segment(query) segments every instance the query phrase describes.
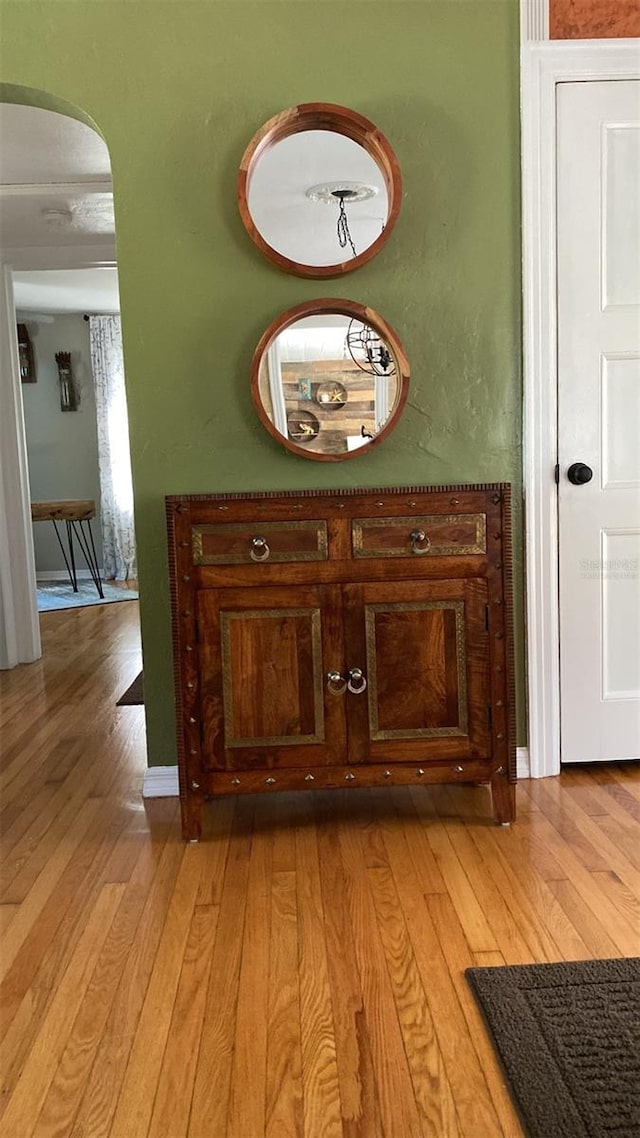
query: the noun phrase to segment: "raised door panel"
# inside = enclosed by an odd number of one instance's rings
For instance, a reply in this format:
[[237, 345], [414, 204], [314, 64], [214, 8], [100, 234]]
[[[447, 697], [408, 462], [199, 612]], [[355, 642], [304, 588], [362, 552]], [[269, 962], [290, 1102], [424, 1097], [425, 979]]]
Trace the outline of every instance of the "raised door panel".
[[281, 587], [201, 590], [198, 595], [198, 636], [202, 765], [207, 770], [241, 770], [312, 765], [342, 761], [345, 744], [344, 704], [329, 693], [325, 673], [342, 667], [340, 591], [336, 586], [301, 586], [289, 589]]
[[355, 762], [434, 761], [450, 758], [485, 758], [490, 756], [488, 650], [486, 619], [487, 587], [483, 579], [353, 585], [345, 586], [347, 638], [347, 668], [362, 668], [368, 685], [363, 692], [346, 694], [350, 760]]

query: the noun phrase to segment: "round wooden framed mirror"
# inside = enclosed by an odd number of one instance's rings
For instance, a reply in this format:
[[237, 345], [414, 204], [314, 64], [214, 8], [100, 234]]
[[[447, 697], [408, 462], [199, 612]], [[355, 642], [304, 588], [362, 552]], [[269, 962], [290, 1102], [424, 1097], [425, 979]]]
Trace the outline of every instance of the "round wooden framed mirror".
[[323, 299], [302, 303], [279, 316], [263, 334], [254, 353], [251, 372], [251, 393], [260, 420], [273, 437], [294, 453], [318, 461], [341, 461], [366, 453], [389, 434], [397, 422], [407, 398], [410, 375], [408, 362], [399, 339], [389, 324], [372, 309], [345, 299]]
[[242, 158], [238, 175], [238, 204], [243, 223], [255, 245], [280, 270], [303, 277], [328, 278], [352, 271], [372, 259], [388, 240], [401, 208], [402, 189], [400, 166], [388, 141], [370, 120], [352, 110], [335, 104], [309, 103], [287, 109], [268, 120], [253, 137]]

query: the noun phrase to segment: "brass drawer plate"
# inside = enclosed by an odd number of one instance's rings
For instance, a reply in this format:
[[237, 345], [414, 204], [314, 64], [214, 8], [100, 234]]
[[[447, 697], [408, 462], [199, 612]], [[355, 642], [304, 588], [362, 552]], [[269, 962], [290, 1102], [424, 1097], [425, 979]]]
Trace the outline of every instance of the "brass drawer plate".
[[[193, 525], [192, 530], [193, 565], [235, 564], [252, 563], [257, 561], [271, 563], [326, 561], [328, 556], [327, 526], [325, 521], [302, 521], [264, 522], [258, 520], [252, 523], [229, 523]], [[268, 547], [268, 555], [264, 556], [262, 546], [259, 557], [252, 557], [255, 539], [264, 539]]]
[[[418, 552], [428, 557], [460, 555], [480, 555], [486, 553], [486, 514], [474, 514], [405, 516], [388, 518], [373, 517], [352, 520], [352, 546], [354, 558], [413, 557]], [[412, 533], [423, 532], [428, 549], [421, 548], [417, 551], [412, 548]]]

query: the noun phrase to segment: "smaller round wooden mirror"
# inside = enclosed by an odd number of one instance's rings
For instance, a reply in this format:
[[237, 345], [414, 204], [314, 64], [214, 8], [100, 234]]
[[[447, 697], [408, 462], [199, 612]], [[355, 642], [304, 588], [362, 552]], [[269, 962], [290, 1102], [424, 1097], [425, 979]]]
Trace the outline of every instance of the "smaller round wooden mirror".
[[274, 438], [296, 454], [319, 461], [336, 461], [352, 458], [369, 451], [390, 433], [401, 413], [408, 394], [409, 367], [402, 345], [390, 325], [371, 309], [344, 299], [323, 299], [300, 304], [279, 316], [264, 333], [254, 353], [251, 374], [251, 394], [261, 421]]
[[251, 140], [243, 156], [238, 175], [238, 203], [242, 220], [253, 242], [271, 262], [284, 271], [304, 277], [327, 278], [355, 270], [376, 255], [389, 238], [400, 209], [402, 191], [400, 169], [394, 153], [384, 135], [367, 118], [347, 108], [333, 104], [309, 103], [287, 109], [266, 122]]

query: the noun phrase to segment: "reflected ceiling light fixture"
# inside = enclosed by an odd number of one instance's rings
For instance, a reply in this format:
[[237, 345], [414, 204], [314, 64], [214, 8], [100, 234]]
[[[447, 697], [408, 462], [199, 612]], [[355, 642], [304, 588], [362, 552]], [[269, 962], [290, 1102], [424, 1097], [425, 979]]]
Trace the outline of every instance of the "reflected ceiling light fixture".
[[349, 244], [354, 259], [358, 254], [349, 227], [345, 203], [353, 204], [368, 200], [378, 194], [378, 190], [376, 186], [355, 182], [346, 181], [329, 183], [312, 186], [306, 192], [306, 196], [312, 201], [338, 205], [339, 211], [337, 226], [337, 235], [340, 248], [346, 248]]
[[372, 327], [352, 319], [347, 330], [346, 343], [349, 354], [359, 369], [369, 374], [384, 376], [392, 376], [396, 373], [395, 361], [387, 346]]
[[353, 256], [356, 257], [357, 253], [349, 228], [347, 215], [345, 205], [345, 200], [351, 200], [355, 191], [348, 189], [339, 189], [333, 191], [333, 196], [339, 201], [339, 215], [337, 225], [337, 231], [338, 241], [341, 248], [346, 248], [348, 243], [351, 248]]

